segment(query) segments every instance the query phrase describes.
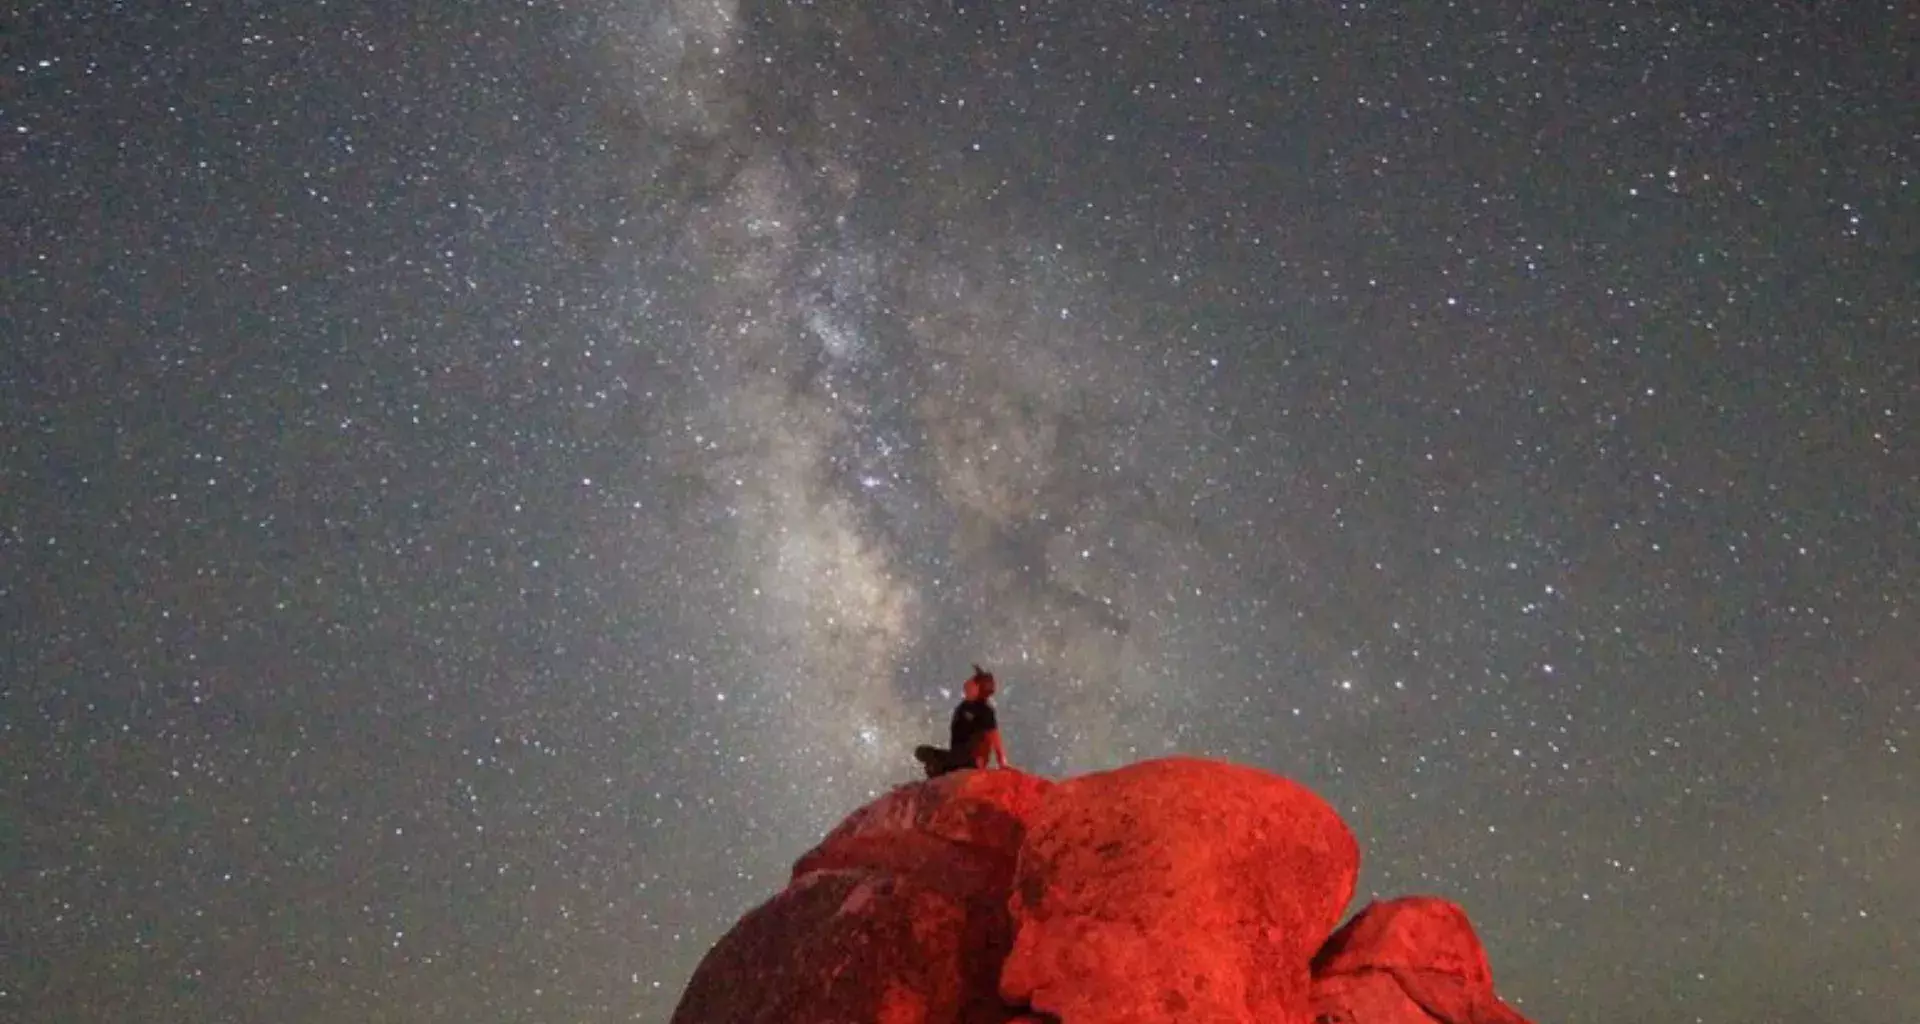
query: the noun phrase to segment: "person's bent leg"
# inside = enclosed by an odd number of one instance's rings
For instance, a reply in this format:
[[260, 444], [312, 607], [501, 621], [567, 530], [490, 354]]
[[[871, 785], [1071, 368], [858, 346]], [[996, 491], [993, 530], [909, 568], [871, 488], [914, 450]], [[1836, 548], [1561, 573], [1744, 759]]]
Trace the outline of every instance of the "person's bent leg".
[[933, 778], [952, 770], [952, 758], [949, 751], [934, 746], [922, 745], [915, 748], [914, 756], [922, 765], [927, 778]]

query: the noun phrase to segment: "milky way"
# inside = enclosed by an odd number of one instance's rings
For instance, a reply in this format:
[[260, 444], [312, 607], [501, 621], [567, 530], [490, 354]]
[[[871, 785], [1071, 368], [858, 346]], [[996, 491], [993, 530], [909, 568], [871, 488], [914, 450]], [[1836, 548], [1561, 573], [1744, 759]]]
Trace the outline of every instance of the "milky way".
[[1060, 776], [1180, 750], [1295, 776], [1341, 808], [1363, 845], [1362, 897], [1433, 891], [1464, 903], [1488, 945], [1502, 993], [1537, 1021], [1920, 1020], [1919, 740], [1920, 404], [1920, 111], [1908, 96], [1919, 16], [1903, 4], [1529, 7], [646, 0], [554, 5], [356, 3], [158, 13], [52, 4], [22, 12], [0, 73], [5, 352], [0, 358], [0, 602], [8, 654], [0, 695], [0, 1018], [30, 1020], [664, 1021], [700, 957], [842, 815], [916, 772], [910, 748], [936, 739], [971, 662], [995, 669], [1012, 760]]
[[[852, 75], [782, 51], [783, 25], [740, 26], [737, 13], [703, 4], [662, 14], [651, 37], [663, 50], [638, 67], [669, 82], [645, 91], [641, 116], [663, 134], [690, 137], [657, 174], [707, 182], [698, 200], [648, 209], [677, 230], [672, 268], [688, 280], [682, 317], [660, 331], [689, 346], [678, 358], [699, 368], [682, 422], [659, 441], [665, 457], [700, 475], [712, 507], [689, 523], [701, 540], [722, 520], [731, 545], [715, 557], [744, 575], [745, 596], [728, 610], [756, 664], [748, 671], [753, 703], [787, 706], [798, 678], [811, 681], [803, 738], [784, 714], [761, 742], [785, 746], [774, 756], [813, 761], [824, 744], [872, 785], [898, 774], [899, 753], [930, 728], [929, 701], [951, 686], [955, 651], [987, 651], [1050, 682], [1026, 698], [1064, 724], [1051, 732], [1047, 764], [1110, 762], [1130, 755], [1114, 743], [1116, 713], [1171, 735], [1180, 724], [1149, 692], [1172, 657], [1205, 657], [1219, 640], [1204, 628], [1134, 630], [1134, 616], [1176, 618], [1196, 583], [1236, 588], [1231, 574], [1212, 566], [1179, 502], [1207, 457], [1192, 444], [1197, 418], [1183, 399], [1198, 352], [1172, 353], [1132, 341], [1143, 327], [1114, 312], [1121, 299], [1062, 230], [1022, 225], [994, 207], [971, 143], [953, 138], [954, 152], [878, 162], [861, 154], [864, 93], [875, 90], [861, 66], [884, 67], [887, 54], [932, 25], [919, 11], [836, 14]], [[979, 226], [926, 202], [924, 192], [1003, 221]], [[922, 86], [956, 109], [965, 99], [938, 76]], [[760, 60], [724, 62], [742, 37]]]

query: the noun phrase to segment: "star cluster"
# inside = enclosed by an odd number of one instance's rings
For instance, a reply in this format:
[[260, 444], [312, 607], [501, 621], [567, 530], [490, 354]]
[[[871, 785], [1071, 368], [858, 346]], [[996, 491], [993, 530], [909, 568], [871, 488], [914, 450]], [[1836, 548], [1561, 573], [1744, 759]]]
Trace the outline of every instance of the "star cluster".
[[1028, 770], [1069, 775], [1175, 751], [1231, 759], [1301, 778], [1345, 813], [1364, 848], [1363, 894], [1441, 893], [1464, 903], [1490, 949], [1501, 993], [1538, 1021], [1831, 1019], [1906, 1024], [1920, 1016], [1920, 640], [1920, 110], [1910, 96], [1920, 15], [1901, 3], [1656, 5], [640, 0], [486, 3], [25, 7], [10, 25], [0, 88], [5, 350], [0, 359], [0, 624], [0, 1015], [14, 1020], [665, 1021], [699, 957], [841, 815], [915, 773], [912, 745], [936, 740], [970, 662], [996, 670], [1010, 756]]

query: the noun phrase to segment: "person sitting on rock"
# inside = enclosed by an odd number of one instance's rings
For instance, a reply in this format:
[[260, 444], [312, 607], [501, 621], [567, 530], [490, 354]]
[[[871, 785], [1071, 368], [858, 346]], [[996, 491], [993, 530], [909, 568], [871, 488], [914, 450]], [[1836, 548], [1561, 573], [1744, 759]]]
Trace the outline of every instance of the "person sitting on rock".
[[1000, 768], [1012, 768], [1006, 757], [991, 699], [998, 687], [994, 676], [975, 664], [972, 676], [967, 679], [963, 691], [963, 701], [955, 708], [950, 725], [950, 744], [948, 748], [921, 746], [916, 748], [915, 755], [922, 765], [929, 779], [957, 770], [989, 767], [991, 761], [997, 758]]

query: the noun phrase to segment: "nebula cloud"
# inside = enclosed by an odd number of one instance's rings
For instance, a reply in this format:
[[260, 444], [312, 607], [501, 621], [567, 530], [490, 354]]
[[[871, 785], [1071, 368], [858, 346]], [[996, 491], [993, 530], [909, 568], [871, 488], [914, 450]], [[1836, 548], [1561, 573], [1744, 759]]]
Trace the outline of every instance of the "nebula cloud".
[[[836, 131], [867, 118], [835, 70], [801, 69], [789, 80], [765, 68], [793, 71], [780, 51], [762, 52], [740, 12], [722, 5], [670, 3], [643, 20], [612, 20], [638, 67], [649, 130], [675, 140], [667, 177], [710, 181], [697, 203], [657, 207], [654, 217], [679, 217], [673, 243], [686, 293], [679, 345], [701, 388], [685, 413], [707, 445], [669, 436], [663, 447], [726, 504], [732, 559], [752, 585], [743, 645], [761, 659], [765, 689], [783, 694], [798, 681], [829, 710], [800, 746], [863, 765], [877, 779], [896, 771], [900, 752], [937, 732], [958, 673], [974, 660], [1001, 668], [1008, 698], [1077, 725], [1032, 743], [1063, 764], [1103, 763], [1129, 756], [1109, 742], [1115, 713], [1152, 718], [1168, 713], [1154, 696], [1166, 664], [1208, 638], [1173, 628], [1183, 577], [1200, 573], [1205, 555], [1173, 509], [1176, 493], [1154, 480], [1188, 422], [1172, 387], [1100, 278], [1035, 221], [1023, 228], [992, 208], [978, 181], [925, 165], [911, 203], [866, 187], [887, 172], [858, 148], [835, 144]], [[840, 68], [880, 68], [885, 27], [846, 22]]]

